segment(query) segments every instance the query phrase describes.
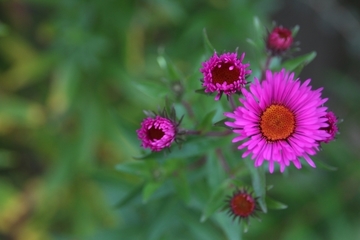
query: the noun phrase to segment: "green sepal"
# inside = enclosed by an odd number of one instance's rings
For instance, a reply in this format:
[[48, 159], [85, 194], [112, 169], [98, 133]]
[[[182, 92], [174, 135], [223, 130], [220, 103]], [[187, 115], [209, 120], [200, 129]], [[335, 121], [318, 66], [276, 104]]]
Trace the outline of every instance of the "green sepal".
[[273, 209], [277, 210], [286, 209], [288, 206], [285, 204], [271, 198], [267, 196], [266, 197], [266, 204], [268, 209]]
[[206, 95], [210, 95], [210, 93], [206, 93], [204, 89], [205, 88], [203, 88], [195, 90], [195, 93]]

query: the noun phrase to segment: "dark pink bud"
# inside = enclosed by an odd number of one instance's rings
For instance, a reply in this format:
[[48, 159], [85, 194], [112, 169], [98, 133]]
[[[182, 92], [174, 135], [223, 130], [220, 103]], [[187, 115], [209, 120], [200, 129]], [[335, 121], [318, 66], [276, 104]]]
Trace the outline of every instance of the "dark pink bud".
[[288, 50], [291, 46], [293, 42], [292, 32], [289, 29], [281, 27], [275, 27], [269, 34], [267, 40], [267, 47], [273, 54], [277, 54], [285, 51]]
[[141, 128], [137, 130], [138, 137], [142, 142], [141, 146], [145, 148], [149, 148], [153, 151], [160, 151], [165, 148], [169, 147], [175, 139], [177, 130], [176, 127], [176, 123], [167, 118], [157, 116], [154, 118], [149, 117], [143, 120], [141, 124]]
[[329, 125], [326, 127], [320, 129], [327, 131], [326, 132], [330, 135], [327, 137], [322, 141], [321, 142], [327, 143], [335, 139], [336, 133], [337, 135], [339, 131], [337, 126], [338, 120], [336, 116], [333, 112], [329, 111], [326, 115], [327, 121], [325, 122]]

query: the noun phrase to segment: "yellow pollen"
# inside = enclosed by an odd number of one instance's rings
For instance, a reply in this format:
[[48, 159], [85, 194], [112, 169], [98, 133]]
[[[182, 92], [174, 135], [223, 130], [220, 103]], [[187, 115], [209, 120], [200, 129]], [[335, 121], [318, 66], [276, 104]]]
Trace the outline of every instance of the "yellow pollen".
[[270, 106], [262, 113], [260, 123], [260, 128], [263, 135], [268, 141], [286, 140], [294, 132], [295, 126], [295, 117], [293, 113], [287, 108], [281, 105], [274, 104]]

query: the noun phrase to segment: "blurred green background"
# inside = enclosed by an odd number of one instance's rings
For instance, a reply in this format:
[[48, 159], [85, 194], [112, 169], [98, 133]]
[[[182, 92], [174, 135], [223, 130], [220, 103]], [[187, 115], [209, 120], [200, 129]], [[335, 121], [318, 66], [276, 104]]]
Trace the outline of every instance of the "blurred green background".
[[[309, 0], [300, 1], [266, 0], [204, 0], [198, 1], [152, 0], [98, 1], [64, 0], [60, 1], [40, 0], [4, 0], [0, 5], [0, 240], [74, 239], [226, 239], [231, 235], [213, 221], [200, 222], [201, 212], [184, 202], [163, 197], [144, 203], [139, 196], [139, 178], [116, 170], [115, 166], [141, 154], [136, 132], [143, 117], [142, 109], [153, 109], [162, 104], [167, 91], [158, 81], [166, 76], [157, 63], [159, 49], [164, 51], [181, 72], [197, 81], [201, 76], [199, 70], [204, 50], [202, 32], [205, 27], [212, 43], [219, 52], [232, 51], [239, 46], [239, 52], [246, 51], [248, 60], [257, 56], [245, 39], [254, 37], [253, 18], [257, 15], [267, 28], [273, 20], [286, 27], [301, 26], [296, 40], [300, 41], [301, 54], [315, 50], [319, 55], [300, 75], [301, 79], [312, 78], [313, 87], [325, 87], [323, 96], [330, 98], [327, 104], [343, 121], [340, 125], [340, 134], [335, 142], [323, 146], [323, 150], [314, 158], [335, 167], [337, 171], [328, 171], [321, 167], [314, 169], [305, 167], [300, 171], [292, 168], [286, 176], [279, 173], [267, 176], [267, 184], [274, 186], [269, 195], [287, 204], [286, 210], [271, 210], [266, 214], [260, 214], [262, 222], [252, 219], [249, 231], [243, 235], [243, 239], [360, 239], [360, 113], [359, 109], [360, 93], [360, 20], [359, 1], [341, 1]], [[235, 221], [231, 227], [235, 233], [241, 229]], [[200, 88], [200, 81], [192, 84]]]

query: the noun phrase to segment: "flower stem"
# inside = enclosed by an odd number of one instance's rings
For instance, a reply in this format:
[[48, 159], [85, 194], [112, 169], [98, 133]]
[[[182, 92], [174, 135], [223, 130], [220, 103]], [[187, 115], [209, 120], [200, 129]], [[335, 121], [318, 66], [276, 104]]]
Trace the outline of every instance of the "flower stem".
[[225, 171], [230, 177], [230, 178], [234, 178], [233, 174], [231, 172], [230, 166], [228, 164], [221, 149], [219, 148], [217, 149], [216, 150], [216, 155], [217, 155], [219, 160], [220, 160], [221, 165]]
[[220, 132], [216, 131], [212, 131], [205, 133], [205, 136], [209, 136], [220, 137], [229, 135], [233, 132], [231, 130], [227, 130], [225, 131]]
[[270, 65], [271, 59], [272, 61], [272, 57], [273, 56], [269, 55], [268, 56], [265, 63], [264, 67], [262, 71], [261, 78], [258, 80], [262, 81], [265, 77], [266, 70], [268, 70]]
[[185, 130], [185, 134], [188, 135], [200, 135], [201, 133], [201, 131], [199, 130]]
[[217, 131], [210, 131], [203, 134], [201, 130], [182, 130], [183, 133], [187, 135], [201, 135], [213, 137], [221, 137], [226, 136], [231, 134], [232, 132], [231, 130], [221, 131], [223, 132]]
[[185, 108], [189, 118], [193, 120], [195, 120], [194, 117], [194, 112], [191, 106], [187, 101], [183, 100], [182, 103]]
[[236, 108], [236, 106], [233, 98], [231, 94], [229, 97], [229, 100], [232, 110], [235, 110]]

